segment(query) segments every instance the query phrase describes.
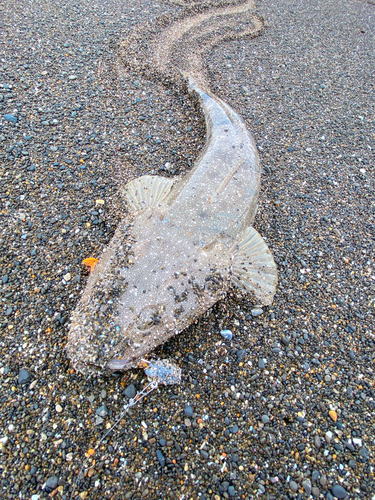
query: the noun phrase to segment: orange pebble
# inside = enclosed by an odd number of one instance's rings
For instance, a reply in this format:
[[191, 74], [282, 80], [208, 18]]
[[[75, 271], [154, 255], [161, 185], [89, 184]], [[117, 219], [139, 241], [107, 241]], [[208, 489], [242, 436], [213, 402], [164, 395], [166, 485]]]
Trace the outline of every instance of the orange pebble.
[[338, 417], [336, 412], [334, 410], [330, 410], [332, 411], [329, 411], [329, 415], [334, 422], [336, 422]]
[[87, 266], [90, 270], [91, 273], [93, 271], [95, 267], [99, 260], [91, 257], [83, 260], [82, 265]]

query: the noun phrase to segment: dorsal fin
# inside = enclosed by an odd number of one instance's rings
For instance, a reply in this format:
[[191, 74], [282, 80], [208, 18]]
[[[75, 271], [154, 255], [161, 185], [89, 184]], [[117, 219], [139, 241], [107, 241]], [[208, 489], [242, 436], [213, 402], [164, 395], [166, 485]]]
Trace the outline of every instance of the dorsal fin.
[[124, 189], [123, 193], [133, 213], [152, 207], [157, 207], [164, 200], [171, 190], [173, 184], [172, 180], [159, 176], [146, 175], [135, 179], [127, 184]]
[[232, 279], [238, 285], [248, 291], [253, 291], [258, 299], [265, 305], [271, 304], [276, 290], [277, 278], [277, 268], [271, 253], [267, 245], [261, 236], [254, 228], [250, 227], [245, 232], [238, 243], [233, 249], [232, 254]]

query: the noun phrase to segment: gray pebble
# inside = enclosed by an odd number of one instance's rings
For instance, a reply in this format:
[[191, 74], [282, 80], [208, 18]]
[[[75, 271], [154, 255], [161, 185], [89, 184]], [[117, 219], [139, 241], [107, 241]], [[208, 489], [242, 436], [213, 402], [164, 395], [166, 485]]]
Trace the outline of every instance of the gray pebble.
[[56, 476], [52, 476], [48, 478], [45, 484], [45, 488], [47, 492], [50, 492], [56, 488], [58, 484], [58, 477]]
[[317, 487], [313, 487], [311, 493], [312, 491], [312, 495], [316, 498], [319, 498], [320, 494], [320, 489]]
[[157, 458], [162, 468], [163, 467], [164, 467], [166, 463], [165, 458], [163, 454], [160, 450], [157, 450]]
[[369, 451], [364, 447], [362, 447], [359, 451], [359, 456], [360, 456], [365, 460], [367, 460], [369, 457]]
[[184, 409], [185, 416], [189, 418], [193, 416], [193, 409], [191, 405], [189, 404], [187, 404]]
[[101, 405], [96, 411], [96, 414], [101, 417], [103, 418], [107, 416], [108, 414], [108, 412], [107, 408], [105, 404]]
[[265, 367], [265, 362], [263, 358], [259, 359], [258, 363], [258, 367], [263, 370]]
[[230, 485], [232, 486], [229, 486], [227, 492], [229, 495], [230, 496], [236, 496], [236, 492], [234, 486]]
[[298, 486], [296, 482], [292, 480], [289, 482], [289, 486], [290, 488], [293, 492], [297, 492], [298, 490]]
[[251, 310], [251, 313], [253, 317], [257, 317], [263, 314], [263, 309], [259, 308], [255, 308]]
[[31, 376], [29, 372], [25, 369], [22, 368], [19, 373], [18, 380], [18, 384], [21, 385], [26, 384], [31, 381]]
[[320, 477], [319, 482], [322, 487], [325, 487], [327, 484], [327, 478], [325, 474], [324, 474]]
[[312, 479], [313, 481], [317, 481], [319, 479], [320, 475], [319, 471], [315, 470], [312, 473]]
[[220, 333], [224, 339], [225, 338], [227, 340], [232, 340], [233, 335], [231, 331], [229, 330], [222, 330]]
[[4, 115], [4, 120], [11, 123], [17, 123], [18, 119], [17, 117], [11, 114], [8, 114]]
[[310, 479], [307, 479], [302, 482], [302, 485], [305, 491], [306, 495], [310, 496], [312, 489], [312, 487]]
[[134, 397], [136, 394], [136, 389], [134, 385], [135, 384], [131, 384], [125, 389], [124, 394], [130, 399], [134, 398]]
[[332, 488], [332, 494], [339, 499], [344, 499], [347, 495], [348, 494], [347, 492], [341, 485], [335, 484]]
[[269, 423], [270, 419], [269, 419], [268, 415], [263, 415], [261, 418], [262, 423], [265, 424]]

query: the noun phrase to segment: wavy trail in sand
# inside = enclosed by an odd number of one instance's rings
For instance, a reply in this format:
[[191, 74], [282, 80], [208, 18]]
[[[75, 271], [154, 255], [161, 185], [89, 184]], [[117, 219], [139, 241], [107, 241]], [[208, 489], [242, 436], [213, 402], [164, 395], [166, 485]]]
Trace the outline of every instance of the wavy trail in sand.
[[156, 79], [167, 84], [182, 84], [188, 76], [192, 78], [203, 88], [210, 89], [205, 59], [212, 49], [225, 41], [258, 36], [263, 32], [264, 23], [261, 17], [255, 13], [255, 5], [254, 0], [237, 1], [217, 1], [186, 3], [182, 0], [177, 0], [170, 2], [184, 7], [175, 13], [158, 17], [150, 22], [140, 26], [120, 44], [120, 54], [121, 62], [135, 71], [142, 74], [147, 78]]

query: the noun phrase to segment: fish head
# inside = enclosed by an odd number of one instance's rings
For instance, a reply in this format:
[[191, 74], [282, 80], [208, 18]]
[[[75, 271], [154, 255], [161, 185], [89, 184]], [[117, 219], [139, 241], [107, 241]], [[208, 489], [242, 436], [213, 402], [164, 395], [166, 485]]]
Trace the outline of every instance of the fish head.
[[139, 360], [158, 345], [175, 333], [179, 331], [177, 319], [175, 315], [171, 314], [173, 305], [168, 295], [159, 294], [158, 301], [147, 303], [147, 294], [140, 303], [129, 306], [129, 302], [119, 316], [118, 321], [122, 333], [122, 337], [125, 341], [119, 348], [115, 356], [110, 360], [106, 366], [107, 370], [116, 371], [126, 370], [137, 365]]

